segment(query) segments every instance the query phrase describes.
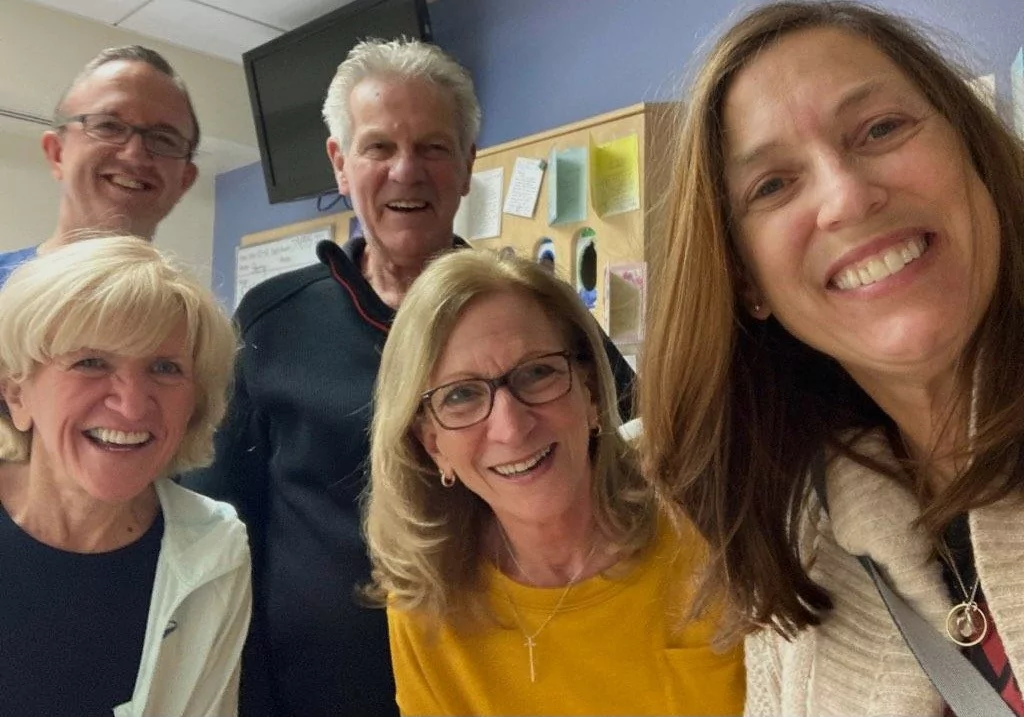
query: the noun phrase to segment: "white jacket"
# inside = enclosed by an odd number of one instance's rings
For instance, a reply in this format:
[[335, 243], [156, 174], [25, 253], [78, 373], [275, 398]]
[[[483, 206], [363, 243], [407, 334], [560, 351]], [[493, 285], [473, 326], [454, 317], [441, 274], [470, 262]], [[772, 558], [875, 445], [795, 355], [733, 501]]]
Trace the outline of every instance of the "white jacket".
[[165, 525], [156, 571], [142, 656], [131, 701], [115, 707], [113, 717], [169, 717], [232, 716], [237, 714], [241, 651], [247, 634], [252, 604], [250, 577], [251, 564], [246, 529], [231, 506], [196, 494], [165, 478], [155, 483]]
[[[791, 643], [766, 630], [747, 637], [747, 715], [823, 716], [830, 715], [901, 715], [918, 717], [943, 715], [942, 701], [906, 645], [870, 579], [854, 556], [867, 553], [880, 565], [890, 585], [941, 633], [952, 602], [926, 535], [910, 526], [919, 513], [915, 496], [894, 481], [845, 458], [835, 461], [827, 479], [828, 514], [822, 511], [812, 495], [801, 540], [801, 555], [810, 566], [809, 575], [830, 592], [835, 606], [820, 626], [804, 629]], [[1024, 505], [1011, 499], [968, 513], [974, 557], [983, 590], [1015, 676], [1024, 676], [1024, 523]], [[892, 457], [881, 438], [872, 437], [872, 454], [883, 460]]]

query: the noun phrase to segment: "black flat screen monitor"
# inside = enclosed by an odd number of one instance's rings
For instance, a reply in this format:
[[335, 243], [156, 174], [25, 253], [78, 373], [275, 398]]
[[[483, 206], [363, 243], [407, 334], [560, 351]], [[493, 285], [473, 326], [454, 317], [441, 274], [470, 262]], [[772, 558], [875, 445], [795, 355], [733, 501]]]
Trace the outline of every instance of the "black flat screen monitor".
[[274, 203], [316, 196], [336, 186], [325, 148], [328, 133], [320, 115], [327, 88], [339, 65], [357, 42], [370, 37], [388, 39], [402, 37], [432, 40], [426, 0], [357, 0], [243, 54], [243, 61], [269, 200]]

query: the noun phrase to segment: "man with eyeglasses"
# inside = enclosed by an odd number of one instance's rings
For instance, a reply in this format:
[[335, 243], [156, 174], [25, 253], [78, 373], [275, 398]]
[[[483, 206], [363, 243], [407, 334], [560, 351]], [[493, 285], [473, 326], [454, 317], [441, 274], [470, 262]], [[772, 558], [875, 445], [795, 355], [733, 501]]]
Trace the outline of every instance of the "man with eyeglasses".
[[196, 180], [197, 169], [192, 160], [199, 138], [199, 125], [185, 85], [167, 61], [157, 52], [135, 45], [104, 50], [84, 67], [57, 104], [53, 128], [42, 135], [41, 145], [51, 171], [62, 187], [56, 229], [41, 245], [0, 255], [0, 286], [15, 267], [38, 253], [45, 253], [80, 238], [99, 232], [132, 234], [151, 240], [159, 224]]

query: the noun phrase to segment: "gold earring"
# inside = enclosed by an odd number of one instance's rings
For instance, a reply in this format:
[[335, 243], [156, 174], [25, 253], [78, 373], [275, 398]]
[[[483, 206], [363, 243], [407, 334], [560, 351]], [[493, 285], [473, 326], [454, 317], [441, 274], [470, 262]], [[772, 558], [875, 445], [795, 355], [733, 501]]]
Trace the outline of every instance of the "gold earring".
[[442, 486], [446, 488], [450, 488], [454, 486], [456, 482], [456, 479], [454, 473], [448, 474], [443, 470], [440, 470], [440, 481]]

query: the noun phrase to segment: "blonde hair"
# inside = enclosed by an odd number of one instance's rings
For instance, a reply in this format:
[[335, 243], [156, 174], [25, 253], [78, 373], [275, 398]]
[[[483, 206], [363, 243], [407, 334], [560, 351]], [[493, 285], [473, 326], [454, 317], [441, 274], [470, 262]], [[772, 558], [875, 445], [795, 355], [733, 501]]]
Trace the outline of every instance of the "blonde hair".
[[329, 86], [321, 113], [332, 137], [339, 141], [343, 150], [347, 152], [351, 139], [351, 120], [350, 101], [351, 93], [359, 83], [368, 78], [422, 79], [449, 91], [454, 101], [458, 125], [456, 129], [462, 153], [467, 154], [476, 143], [481, 123], [481, 110], [474, 89], [472, 78], [468, 71], [435, 45], [403, 38], [389, 41], [371, 39], [358, 43], [339, 66]]
[[[82, 240], [33, 259], [16, 269], [0, 292], [0, 382], [21, 383], [30, 379], [39, 366], [85, 348], [132, 356], [144, 355], [158, 347], [183, 319], [194, 362], [196, 404], [186, 433], [167, 470], [172, 473], [208, 464], [213, 456], [213, 435], [225, 412], [237, 342], [235, 331], [211, 292], [172, 265], [155, 247], [138, 237], [116, 236]], [[31, 434], [16, 429], [4, 405], [0, 403], [0, 460], [25, 461], [29, 457]]]
[[513, 257], [501, 258], [488, 251], [460, 250], [433, 261], [405, 296], [385, 346], [377, 381], [371, 447], [371, 473], [364, 525], [373, 568], [370, 596], [402, 610], [415, 610], [433, 621], [475, 619], [487, 614], [480, 583], [479, 538], [487, 517], [493, 514], [487, 504], [460, 483], [446, 489], [439, 483], [438, 470], [414, 434], [414, 426], [423, 417], [421, 399], [434, 366], [458, 320], [471, 301], [507, 291], [538, 303], [563, 338], [575, 361], [581, 365], [580, 380], [586, 381], [599, 413], [599, 430], [589, 446], [593, 470], [592, 490], [595, 518], [603, 533], [617, 542], [628, 559], [650, 543], [655, 527], [653, 499], [638, 470], [634, 453], [618, 434], [619, 419], [615, 386], [600, 329], [572, 288], [532, 262]]

